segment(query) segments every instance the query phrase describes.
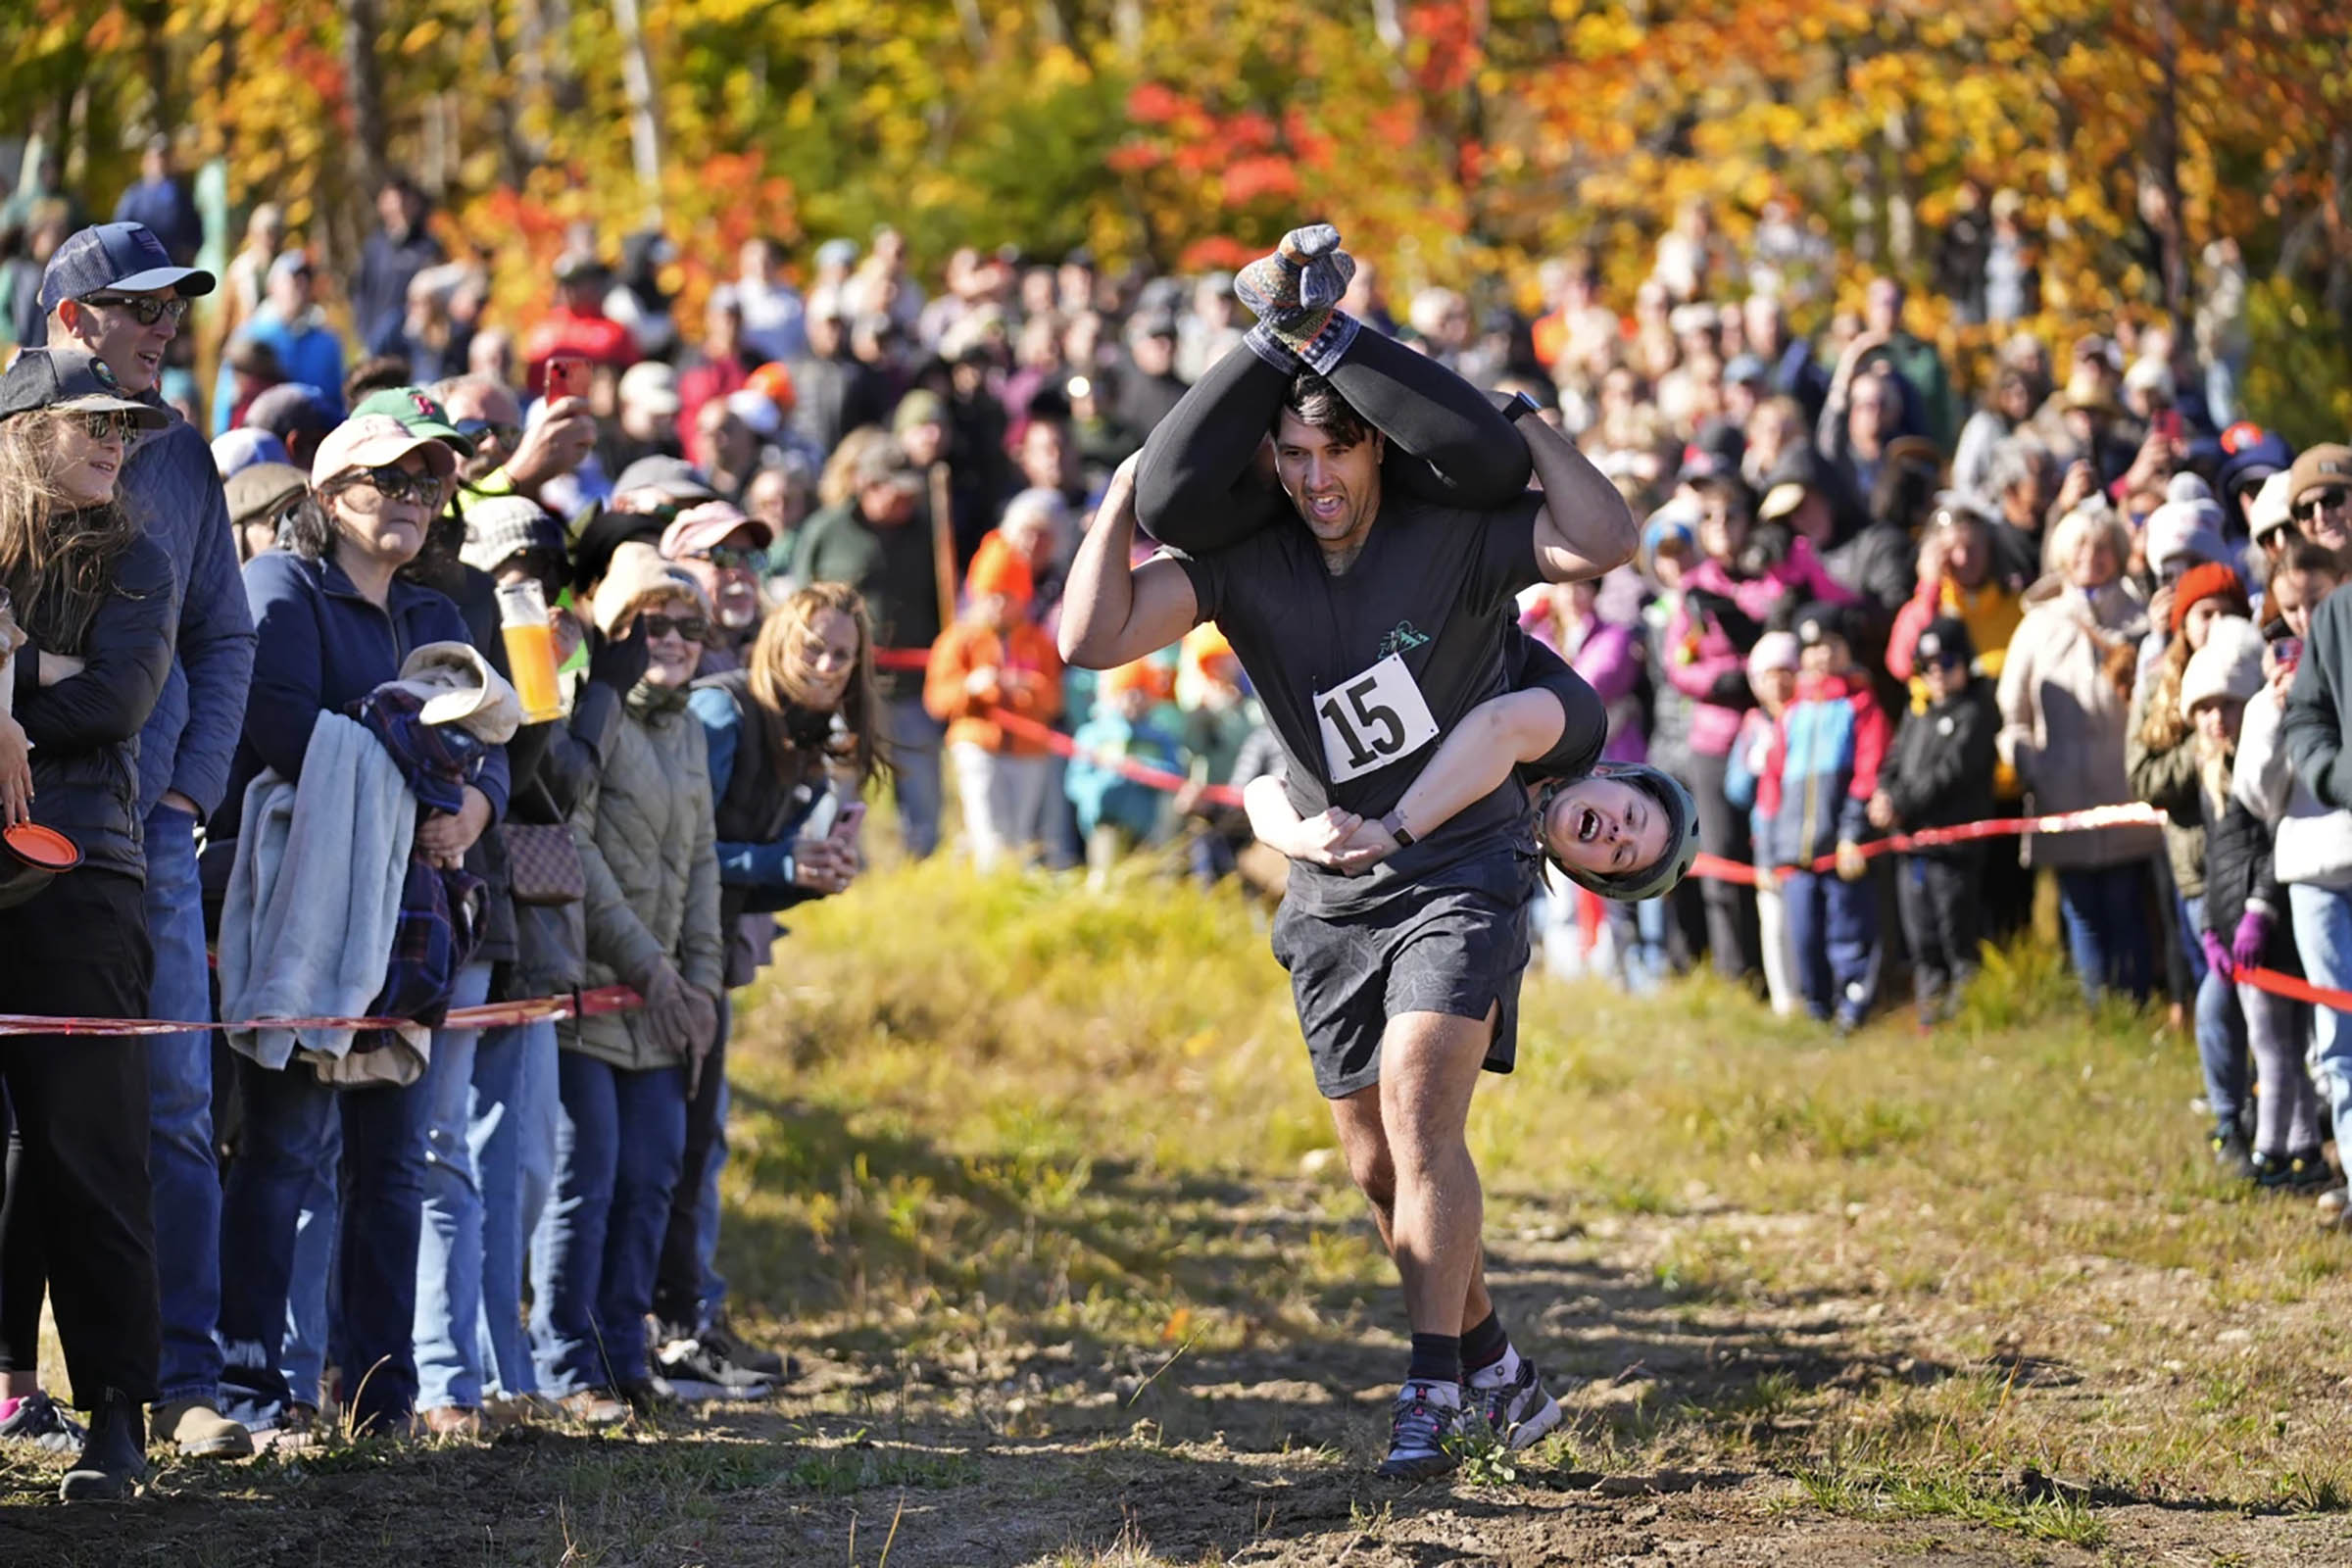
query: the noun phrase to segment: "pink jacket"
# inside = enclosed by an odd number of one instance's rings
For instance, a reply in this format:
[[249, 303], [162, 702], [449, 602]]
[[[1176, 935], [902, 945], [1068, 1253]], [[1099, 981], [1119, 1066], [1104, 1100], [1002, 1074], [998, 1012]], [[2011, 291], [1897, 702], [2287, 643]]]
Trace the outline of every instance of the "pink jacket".
[[[1749, 701], [1743, 696], [1735, 704], [1709, 700], [1735, 674], [1744, 692], [1744, 657], [1771, 614], [1785, 604], [1791, 610], [1814, 601], [1845, 606], [1855, 602], [1855, 594], [1831, 577], [1807, 538], [1794, 537], [1787, 559], [1756, 577], [1738, 578], [1713, 558], [1701, 562], [1683, 579], [1683, 598], [1668, 625], [1665, 649], [1666, 678], [1693, 700], [1690, 746], [1695, 755], [1728, 757]], [[1728, 601], [1752, 624], [1747, 628], [1727, 628], [1720, 614], [1693, 611], [1693, 598], [1703, 603], [1709, 597]]]

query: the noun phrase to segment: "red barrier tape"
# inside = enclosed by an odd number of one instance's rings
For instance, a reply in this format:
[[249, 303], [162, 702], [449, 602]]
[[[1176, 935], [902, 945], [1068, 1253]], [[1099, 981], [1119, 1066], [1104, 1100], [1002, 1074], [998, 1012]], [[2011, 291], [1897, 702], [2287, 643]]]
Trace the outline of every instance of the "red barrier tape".
[[[1985, 820], [1873, 840], [1857, 847], [1866, 858], [1920, 849], [1939, 848], [1982, 839], [2033, 833], [2056, 833], [2134, 826], [2161, 826], [2167, 818], [2161, 809], [2138, 802], [2047, 815]], [[1757, 881], [1756, 867], [1701, 853], [1694, 862], [1691, 875], [1751, 885]], [[1834, 855], [1818, 858], [1808, 869], [1818, 873], [1835, 872], [1837, 861]]]
[[[1005, 731], [1045, 747], [1062, 757], [1086, 760], [1130, 779], [1172, 794], [1191, 784], [1187, 776], [1079, 745], [1071, 737], [1036, 720], [997, 709], [991, 719]], [[1244, 804], [1242, 792], [1229, 785], [1206, 785], [1200, 791], [1201, 800], [1238, 808]]]
[[[0, 1036], [34, 1034], [93, 1036], [152, 1036], [193, 1031], [280, 1029], [313, 1030], [389, 1029], [413, 1024], [414, 1020], [394, 1018], [274, 1018], [237, 1022], [69, 1018], [0, 1013]], [[501, 1027], [541, 1020], [563, 1020], [630, 1011], [642, 1007], [642, 998], [629, 986], [613, 986], [551, 997], [501, 1002], [449, 1010], [442, 1027], [453, 1030]]]

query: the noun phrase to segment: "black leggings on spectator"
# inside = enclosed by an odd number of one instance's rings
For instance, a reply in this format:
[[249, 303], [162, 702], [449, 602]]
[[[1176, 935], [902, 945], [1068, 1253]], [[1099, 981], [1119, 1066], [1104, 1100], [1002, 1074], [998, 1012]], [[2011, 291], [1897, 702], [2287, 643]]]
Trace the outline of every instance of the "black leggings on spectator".
[[[24, 1035], [0, 1038], [0, 1079], [16, 1121], [0, 1201], [0, 1371], [28, 1371], [37, 1367], [37, 1323], [44, 1282], [54, 1311], [75, 1404], [89, 1410], [111, 1389], [143, 1405], [155, 1396], [161, 1333], [148, 1163], [147, 1041], [137, 1038]], [[144, 1017], [152, 964], [142, 892], [136, 877], [86, 867], [62, 878], [30, 901], [0, 912], [0, 1011], [103, 1018]]]
[[[1715, 972], [1728, 979], [1740, 980], [1757, 968], [1760, 944], [1753, 894], [1746, 886], [1727, 880], [1709, 878], [1702, 885], [1709, 948]], [[1726, 792], [1727, 758], [1692, 753], [1689, 780], [1697, 809], [1700, 846], [1705, 852], [1741, 864], [1748, 863], [1751, 852], [1748, 812], [1729, 802]]]
[[[1288, 500], [1256, 464], [1260, 443], [1270, 433], [1293, 379], [1244, 346], [1219, 359], [1153, 430], [1144, 448], [1136, 478], [1137, 517], [1154, 538], [1192, 553], [1211, 551], [1234, 543], [1292, 512]], [[1523, 440], [1487, 395], [1435, 362], [1368, 327], [1360, 331], [1327, 380], [1336, 391], [1391, 443], [1382, 478], [1412, 497], [1471, 510], [1502, 506], [1527, 490], [1533, 467]]]

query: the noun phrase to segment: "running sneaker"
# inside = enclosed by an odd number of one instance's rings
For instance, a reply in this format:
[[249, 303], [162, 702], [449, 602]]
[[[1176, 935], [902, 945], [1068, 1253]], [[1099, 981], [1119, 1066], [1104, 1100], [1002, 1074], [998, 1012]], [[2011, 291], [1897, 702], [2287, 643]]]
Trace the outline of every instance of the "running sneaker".
[[2225, 1174], [2248, 1181], [2256, 1180], [2258, 1173], [2248, 1139], [2233, 1123], [2218, 1123], [2209, 1140], [2209, 1145], [2216, 1164]]
[[1499, 1442], [1511, 1452], [1529, 1448], [1558, 1426], [1563, 1418], [1562, 1408], [1542, 1383], [1539, 1367], [1530, 1359], [1521, 1357], [1517, 1375], [1508, 1382], [1492, 1387], [1464, 1386], [1464, 1396]]
[[15, 1407], [0, 1423], [0, 1442], [24, 1444], [50, 1454], [74, 1455], [81, 1451], [87, 1440], [87, 1431], [44, 1391], [37, 1391], [15, 1401]]
[[1449, 1473], [1459, 1465], [1457, 1448], [1465, 1435], [1465, 1416], [1459, 1385], [1431, 1380], [1407, 1380], [1394, 1402], [1391, 1446], [1377, 1473], [1384, 1478], [1413, 1480], [1427, 1479]]
[[660, 1328], [655, 1370], [683, 1400], [754, 1400], [767, 1396], [774, 1389], [772, 1378], [745, 1364], [745, 1352], [723, 1329], [713, 1328], [697, 1332], [671, 1324]]

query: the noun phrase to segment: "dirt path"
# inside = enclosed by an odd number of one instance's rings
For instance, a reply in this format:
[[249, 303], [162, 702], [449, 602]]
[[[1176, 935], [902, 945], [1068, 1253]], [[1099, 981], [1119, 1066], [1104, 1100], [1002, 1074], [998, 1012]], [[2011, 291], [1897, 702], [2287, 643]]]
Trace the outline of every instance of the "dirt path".
[[[1500, 1307], [1571, 1392], [1569, 1432], [1502, 1474], [1401, 1489], [1371, 1477], [1400, 1349], [1376, 1293], [1325, 1292], [1326, 1334], [1209, 1352], [1027, 1344], [923, 1361], [905, 1352], [816, 1361], [789, 1398], [618, 1439], [526, 1430], [485, 1446], [359, 1447], [293, 1464], [165, 1470], [146, 1502], [114, 1515], [38, 1504], [56, 1466], [0, 1467], [0, 1563], [373, 1564], [848, 1565], [961, 1568], [1219, 1563], [1374, 1568], [1634, 1563], [1859, 1565], [1914, 1560], [1955, 1563], [2352, 1564], [2352, 1531], [2341, 1514], [2253, 1516], [2224, 1507], [2066, 1494], [2066, 1483], [2025, 1474], [1948, 1496], [1826, 1494], [1800, 1454], [1825, 1398], [1941, 1388], [1976, 1375], [1937, 1315], [1827, 1292], [1704, 1301], [1661, 1280], [1661, 1260], [1690, 1246], [1691, 1220], [1636, 1219], [1573, 1238], [1527, 1228], [1496, 1243], [1493, 1273]], [[2076, 1400], [2104, 1395], [2099, 1371], [2045, 1376], [2040, 1365], [2010, 1373], [2011, 1398]], [[1238, 1234], [1298, 1211], [1302, 1192], [1238, 1190], [1219, 1219]], [[1715, 1214], [1704, 1222], [1719, 1239], [1771, 1230], [1783, 1245], [1813, 1246], [1802, 1219]]]

